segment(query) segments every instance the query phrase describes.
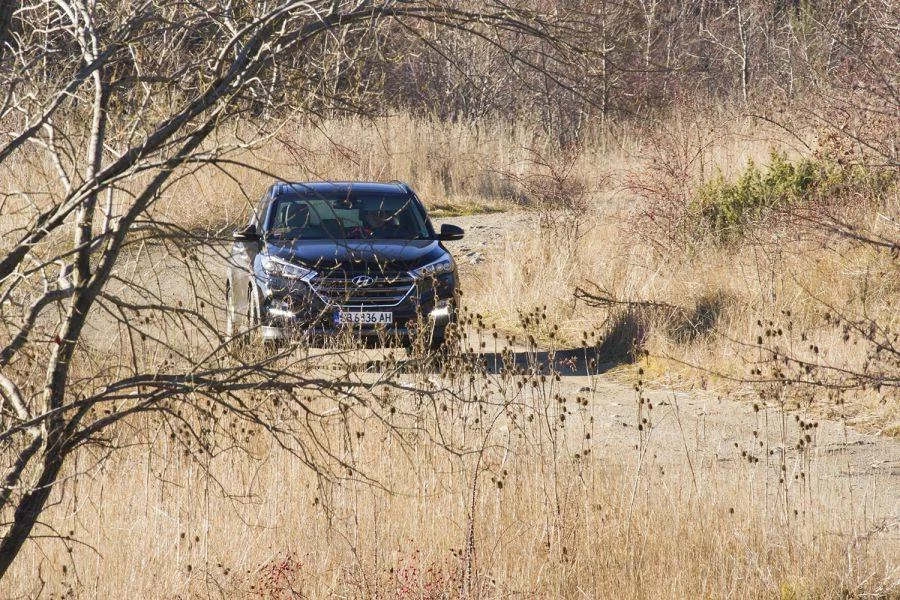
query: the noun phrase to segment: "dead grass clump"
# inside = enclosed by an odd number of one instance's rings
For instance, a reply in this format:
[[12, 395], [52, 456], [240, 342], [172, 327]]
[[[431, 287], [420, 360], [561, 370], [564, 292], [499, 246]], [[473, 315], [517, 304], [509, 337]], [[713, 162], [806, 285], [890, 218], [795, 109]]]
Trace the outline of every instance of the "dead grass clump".
[[713, 333], [725, 313], [729, 308], [737, 305], [738, 300], [734, 295], [722, 290], [716, 290], [701, 295], [695, 302], [692, 309], [678, 311], [679, 315], [669, 326], [669, 334], [671, 338], [679, 343], [691, 343]]

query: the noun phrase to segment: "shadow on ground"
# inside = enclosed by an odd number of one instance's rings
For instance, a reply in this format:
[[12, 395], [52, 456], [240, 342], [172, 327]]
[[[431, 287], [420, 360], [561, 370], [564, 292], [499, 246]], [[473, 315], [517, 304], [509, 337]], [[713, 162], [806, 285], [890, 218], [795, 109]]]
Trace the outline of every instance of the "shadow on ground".
[[[447, 368], [460, 368], [460, 364], [477, 365], [479, 370], [490, 375], [512, 372], [518, 372], [549, 375], [558, 374], [562, 377], [582, 377], [601, 374], [618, 365], [630, 362], [630, 356], [605, 352], [602, 348], [588, 347], [554, 350], [485, 352], [481, 353], [464, 353], [449, 359], [439, 354], [418, 358], [414, 356], [400, 361], [398, 366], [401, 372], [414, 372], [424, 368], [428, 371], [436, 373]], [[372, 360], [359, 363], [357, 367], [358, 371], [379, 372], [384, 368], [384, 361]]]

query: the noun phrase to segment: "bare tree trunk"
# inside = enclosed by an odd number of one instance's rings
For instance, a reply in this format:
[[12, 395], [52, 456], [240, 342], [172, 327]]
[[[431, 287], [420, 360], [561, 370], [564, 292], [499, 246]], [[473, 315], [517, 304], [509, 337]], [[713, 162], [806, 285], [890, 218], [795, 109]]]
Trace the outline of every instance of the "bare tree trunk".
[[13, 522], [0, 544], [0, 580], [1, 580], [28, 538], [45, 506], [64, 462], [64, 456], [61, 446], [61, 431], [54, 431], [48, 442], [40, 477], [33, 489], [23, 496], [19, 502], [14, 513]]
[[750, 76], [749, 67], [749, 40], [741, 2], [737, 2], [736, 6], [736, 10], [738, 29], [741, 50], [740, 55], [741, 72], [740, 70], [741, 87], [743, 102], [746, 107], [749, 101], [749, 80]]

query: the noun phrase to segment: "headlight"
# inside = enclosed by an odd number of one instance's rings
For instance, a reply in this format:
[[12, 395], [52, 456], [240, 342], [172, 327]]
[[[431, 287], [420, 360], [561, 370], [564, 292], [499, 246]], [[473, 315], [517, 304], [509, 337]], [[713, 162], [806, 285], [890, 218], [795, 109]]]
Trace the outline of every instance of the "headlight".
[[450, 272], [454, 270], [455, 264], [451, 256], [446, 255], [441, 258], [433, 262], [413, 270], [409, 272], [412, 277], [416, 279], [423, 279]]
[[261, 264], [263, 269], [267, 274], [281, 277], [289, 279], [297, 279], [307, 281], [315, 277], [316, 272], [305, 267], [291, 263], [275, 257], [265, 255], [261, 257]]

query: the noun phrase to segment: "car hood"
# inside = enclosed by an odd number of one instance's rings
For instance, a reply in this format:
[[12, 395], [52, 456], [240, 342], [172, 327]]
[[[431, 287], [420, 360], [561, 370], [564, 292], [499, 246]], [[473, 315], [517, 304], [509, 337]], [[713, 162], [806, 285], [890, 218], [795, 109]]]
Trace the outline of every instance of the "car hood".
[[441, 258], [446, 252], [437, 240], [269, 240], [266, 244], [266, 251], [269, 255], [319, 270], [366, 271], [405, 271], [419, 267]]

